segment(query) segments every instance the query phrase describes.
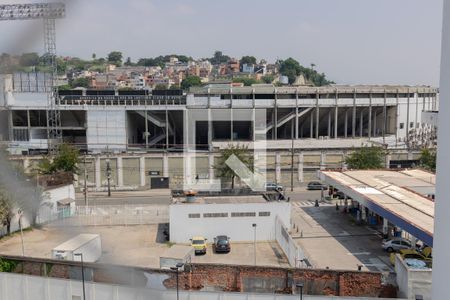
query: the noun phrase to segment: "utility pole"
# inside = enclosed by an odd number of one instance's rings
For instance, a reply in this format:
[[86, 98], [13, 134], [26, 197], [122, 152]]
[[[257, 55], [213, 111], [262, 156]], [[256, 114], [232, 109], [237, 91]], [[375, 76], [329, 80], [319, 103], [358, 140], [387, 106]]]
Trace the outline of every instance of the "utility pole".
[[88, 205], [88, 198], [87, 181], [88, 176], [87, 174], [86, 157], [86, 153], [84, 156], [84, 200], [86, 208]]

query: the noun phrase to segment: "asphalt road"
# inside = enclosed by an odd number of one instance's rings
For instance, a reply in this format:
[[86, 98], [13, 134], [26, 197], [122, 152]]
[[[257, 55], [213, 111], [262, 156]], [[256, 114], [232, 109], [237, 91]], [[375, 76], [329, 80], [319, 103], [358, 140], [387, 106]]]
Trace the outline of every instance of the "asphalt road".
[[[171, 202], [170, 190], [151, 190], [149, 191], [116, 192], [112, 191], [111, 193], [111, 197], [108, 197], [106, 192], [88, 193], [88, 205], [124, 205], [128, 204], [133, 205], [142, 205], [146, 204], [169, 205]], [[80, 193], [76, 195], [76, 205], [85, 205], [84, 195]]]

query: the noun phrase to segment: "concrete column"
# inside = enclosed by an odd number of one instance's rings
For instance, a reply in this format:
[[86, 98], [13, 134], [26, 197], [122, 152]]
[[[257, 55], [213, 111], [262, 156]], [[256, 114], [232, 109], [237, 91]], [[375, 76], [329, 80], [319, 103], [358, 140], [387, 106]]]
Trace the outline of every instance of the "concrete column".
[[326, 167], [326, 154], [325, 152], [321, 152], [320, 157], [320, 170], [324, 170]]
[[274, 104], [275, 102], [274, 109], [274, 128], [273, 126], [274, 134], [274, 139], [276, 140], [278, 139], [277, 134], [278, 116], [277, 99], [277, 91], [275, 88], [274, 99]]
[[24, 172], [28, 172], [28, 170], [30, 166], [30, 159], [26, 157], [23, 160], [23, 166]]
[[407, 113], [406, 118], [407, 116], [405, 127], [406, 140], [408, 143], [408, 149], [409, 147], [409, 138], [410, 114], [409, 115], [410, 109], [410, 92], [408, 88], [407, 93], [408, 93], [407, 100]]
[[335, 108], [334, 123], [334, 138], [337, 139], [338, 137], [338, 107], [337, 104]]
[[388, 222], [387, 218], [383, 218], [383, 226], [382, 230], [384, 237], [387, 237], [388, 235]]
[[348, 109], [345, 110], [345, 116], [344, 129], [345, 133], [344, 131], [344, 137], [347, 138], [348, 126]]
[[356, 88], [354, 91], [353, 103], [352, 120], [352, 138], [355, 138], [356, 136]]
[[312, 139], [314, 136], [314, 110], [312, 110], [310, 114], [310, 138]]
[[315, 138], [318, 139], [319, 137], [319, 127], [320, 117], [319, 102], [319, 98], [320, 98], [318, 90], [316, 90], [316, 126], [315, 130], [316, 130], [315, 134]]
[[387, 102], [386, 90], [384, 93], [383, 111], [383, 125], [382, 129], [383, 145], [385, 142], [385, 138], [387, 126], [387, 111], [386, 100]]
[[141, 157], [139, 158], [139, 162], [140, 180], [140, 186], [143, 187], [146, 185], [146, 181], [145, 166], [145, 157]]
[[373, 115], [373, 134], [374, 138], [376, 135], [377, 123], [377, 119], [376, 108]]
[[362, 110], [361, 110], [360, 119], [360, 136], [362, 139], [363, 135], [363, 123], [364, 113], [363, 115], [364, 111]]
[[331, 110], [329, 110], [328, 113], [328, 122], [327, 137], [330, 138], [331, 136]]
[[169, 121], [167, 105], [167, 99], [165, 102], [165, 135], [165, 139], [166, 149], [169, 149]]
[[392, 157], [391, 154], [387, 154], [385, 157], [385, 166], [388, 170], [390, 166], [390, 161]]
[[214, 177], [214, 155], [213, 153], [209, 153], [208, 157], [209, 173], [209, 180], [211, 181]]
[[302, 152], [298, 154], [298, 181], [300, 182], [304, 182], [303, 166], [304, 164], [304, 156], [303, 152]]
[[163, 177], [169, 177], [169, 168], [168, 155], [169, 154], [165, 153], [163, 155]]
[[344, 206], [345, 212], [348, 212], [348, 199], [346, 195], [344, 197]]
[[122, 157], [117, 157], [117, 173], [118, 185], [119, 187], [123, 186], [123, 161]]
[[212, 122], [212, 113], [210, 108], [208, 108], [208, 139], [209, 151], [212, 151], [212, 129], [213, 131]]
[[366, 210], [364, 206], [362, 205], [360, 205], [361, 213], [361, 219], [362, 221], [366, 221], [367, 219]]
[[281, 154], [278, 152], [276, 152], [275, 162], [276, 166], [276, 182], [279, 183], [281, 182]]
[[95, 183], [97, 188], [100, 188], [101, 186], [101, 170], [100, 157], [96, 157], [95, 160]]
[[372, 135], [372, 103], [372, 92], [370, 92], [369, 105], [368, 123], [368, 138], [370, 139]]
[[298, 139], [299, 137], [299, 116], [298, 99], [298, 89], [296, 92], [296, 106], [295, 111], [296, 115], [295, 120], [295, 139]]

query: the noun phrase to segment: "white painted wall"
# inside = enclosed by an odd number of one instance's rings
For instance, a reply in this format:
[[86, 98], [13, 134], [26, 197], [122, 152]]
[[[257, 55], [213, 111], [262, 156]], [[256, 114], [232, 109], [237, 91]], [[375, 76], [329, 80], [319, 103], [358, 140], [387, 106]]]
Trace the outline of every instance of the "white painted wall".
[[440, 299], [448, 299], [450, 294], [449, 274], [450, 266], [450, 236], [448, 233], [450, 226], [450, 201], [448, 201], [448, 189], [450, 174], [450, 137], [447, 131], [450, 127], [450, 103], [448, 100], [450, 97], [450, 1], [444, 1], [443, 16], [442, 45], [441, 55], [440, 96], [443, 100], [439, 102], [439, 115], [438, 128], [442, 129], [438, 131], [437, 175], [436, 188], [435, 215], [434, 222], [435, 222], [433, 248], [433, 275], [432, 298], [437, 300]]
[[[171, 205], [169, 209], [170, 229], [170, 241], [177, 243], [190, 243], [189, 239], [195, 236], [202, 236], [208, 239], [208, 242], [213, 242], [213, 238], [219, 235], [226, 235], [230, 237], [232, 241], [254, 241], [254, 234], [253, 223], [257, 223], [256, 236], [257, 241], [264, 241], [275, 240], [275, 219], [277, 215], [284, 224], [290, 224], [291, 204], [286, 202], [268, 202], [266, 203], [244, 203], [222, 204], [200, 204], [196, 203], [188, 204], [184, 203]], [[255, 212], [257, 217], [230, 217], [233, 212]], [[228, 213], [228, 217], [222, 217], [206, 218], [202, 215], [206, 213]], [[189, 218], [189, 214], [195, 214], [200, 213], [200, 218]], [[259, 212], [270, 212], [270, 216], [259, 216]]]
[[429, 269], [425, 270], [411, 269], [407, 267], [407, 266], [397, 253], [395, 260], [395, 266], [396, 278], [397, 284], [399, 288], [399, 296], [409, 299], [416, 299], [416, 295], [421, 295], [424, 300], [431, 300], [431, 293], [432, 271]]
[[101, 149], [107, 149], [107, 145], [110, 150], [121, 150], [126, 149], [127, 138], [126, 123], [126, 110], [104, 110], [100, 111], [90, 110], [87, 113], [87, 142], [90, 150]]

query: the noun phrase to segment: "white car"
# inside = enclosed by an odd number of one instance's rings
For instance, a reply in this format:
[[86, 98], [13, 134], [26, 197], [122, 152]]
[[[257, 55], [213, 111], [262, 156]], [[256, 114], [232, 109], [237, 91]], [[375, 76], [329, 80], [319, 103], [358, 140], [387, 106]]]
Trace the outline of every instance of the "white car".
[[410, 241], [402, 238], [396, 238], [398, 239], [394, 239], [388, 240], [383, 242], [382, 247], [382, 248], [388, 252], [397, 252], [400, 250], [404, 249], [408, 249], [412, 248]]
[[283, 191], [283, 186], [282, 186], [278, 184], [269, 182], [265, 184], [265, 189], [268, 191]]

